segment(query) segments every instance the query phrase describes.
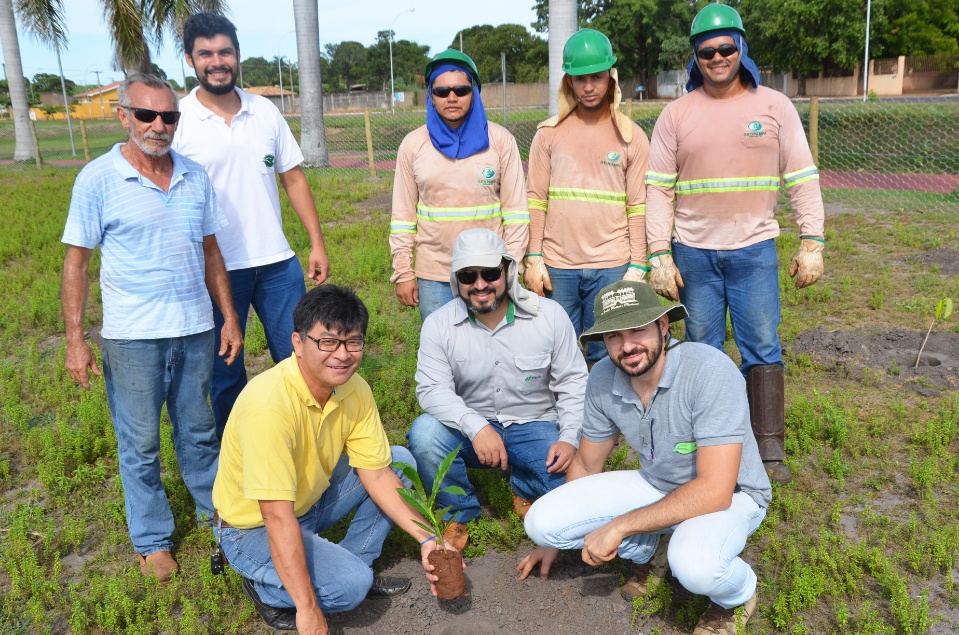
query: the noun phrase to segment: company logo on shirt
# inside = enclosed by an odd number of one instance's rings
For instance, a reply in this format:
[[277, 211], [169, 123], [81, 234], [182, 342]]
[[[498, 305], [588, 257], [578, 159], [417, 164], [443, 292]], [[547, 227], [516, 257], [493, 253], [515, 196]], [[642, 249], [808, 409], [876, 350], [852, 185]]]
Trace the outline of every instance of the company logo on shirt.
[[761, 122], [757, 121], [752, 121], [747, 124], [747, 129], [748, 131], [744, 133], [744, 137], [762, 137], [766, 135], [766, 132], [762, 130], [763, 127]]
[[538, 380], [542, 378], [542, 375], [528, 375], [530, 376], [525, 377], [523, 381], [525, 382], [529, 382], [534, 380]]
[[605, 160], [601, 161], [601, 164], [614, 167], [618, 167], [621, 156], [618, 152], [608, 152]]
[[263, 160], [264, 164], [268, 167], [273, 167], [275, 162], [275, 158], [273, 154], [268, 154], [263, 157]]
[[483, 178], [477, 180], [477, 183], [481, 185], [495, 185], [495, 178], [496, 174], [493, 168], [487, 167], [481, 171], [481, 177]]

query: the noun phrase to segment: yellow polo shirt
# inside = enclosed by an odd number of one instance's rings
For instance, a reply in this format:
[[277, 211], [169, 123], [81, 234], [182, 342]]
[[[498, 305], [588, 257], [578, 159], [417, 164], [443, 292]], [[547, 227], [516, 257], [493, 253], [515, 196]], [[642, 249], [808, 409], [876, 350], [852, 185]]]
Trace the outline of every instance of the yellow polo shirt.
[[236, 402], [225, 429], [213, 493], [214, 505], [223, 520], [235, 527], [245, 529], [263, 526], [258, 500], [293, 500], [295, 515], [300, 516], [316, 503], [328, 487], [330, 477], [344, 450], [353, 468], [375, 470], [389, 466], [392, 460], [391, 451], [370, 387], [357, 373], [336, 390], [324, 408], [320, 407], [305, 383], [294, 355], [253, 379], [242, 392]]

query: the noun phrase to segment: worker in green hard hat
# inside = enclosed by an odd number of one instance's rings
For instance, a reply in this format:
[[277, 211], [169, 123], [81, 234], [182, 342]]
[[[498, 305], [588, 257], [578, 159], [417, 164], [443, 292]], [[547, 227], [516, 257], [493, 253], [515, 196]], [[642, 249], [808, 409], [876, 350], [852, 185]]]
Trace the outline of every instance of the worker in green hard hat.
[[780, 318], [779, 262], [774, 239], [781, 233], [773, 214], [782, 180], [793, 208], [798, 230], [798, 251], [789, 268], [798, 289], [813, 284], [823, 275], [824, 210], [818, 174], [796, 109], [785, 95], [760, 85], [758, 68], [749, 57], [743, 22], [734, 8], [720, 4], [709, 4], [693, 19], [690, 35], [694, 55], [689, 67], [688, 93], [663, 109], [653, 132], [647, 184], [647, 234], [650, 250], [650, 284], [664, 297], [682, 301], [691, 316], [686, 322], [686, 339], [723, 349], [728, 311], [747, 384], [753, 430], [770, 479], [783, 485], [792, 478], [785, 463], [784, 386], [782, 353], [778, 333]]
[[487, 120], [480, 94], [481, 83], [476, 65], [470, 57], [454, 49], [446, 49], [428, 63], [425, 72], [428, 92], [426, 124], [407, 134], [398, 151], [394, 182], [390, 239], [394, 273], [391, 280], [396, 286], [397, 299], [405, 306], [418, 307], [423, 319], [453, 298], [449, 280], [453, 244], [459, 233], [467, 229], [484, 228], [497, 232], [504, 240], [510, 252], [519, 263], [527, 246], [529, 218], [526, 203], [523, 167], [516, 140], [504, 127]]
[[[559, 88], [559, 114], [539, 124], [531, 146], [527, 189], [530, 214], [530, 241], [526, 259], [525, 286], [562, 304], [573, 323], [577, 336], [594, 325], [594, 296], [601, 288], [622, 279], [642, 281], [646, 273], [645, 198], [644, 176], [650, 151], [647, 137], [637, 124], [620, 112], [621, 90], [615, 65], [617, 60], [609, 39], [599, 31], [584, 28], [568, 39], [563, 52], [564, 77]], [[591, 365], [608, 355], [602, 341], [587, 344], [586, 360]]]

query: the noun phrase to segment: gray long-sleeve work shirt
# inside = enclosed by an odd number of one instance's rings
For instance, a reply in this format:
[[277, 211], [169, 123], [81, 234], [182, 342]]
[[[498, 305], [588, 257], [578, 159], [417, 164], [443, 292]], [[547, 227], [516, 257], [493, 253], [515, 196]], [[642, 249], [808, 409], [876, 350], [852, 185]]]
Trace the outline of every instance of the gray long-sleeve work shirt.
[[472, 316], [460, 297], [429, 315], [422, 327], [416, 375], [416, 394], [421, 408], [444, 424], [461, 432], [471, 439], [492, 419], [506, 426], [533, 421], [558, 421], [559, 439], [578, 447], [582, 428], [584, 397], [588, 374], [586, 364], [578, 346], [573, 326], [563, 308], [551, 299], [539, 298], [539, 312], [535, 316], [511, 304], [504, 320], [492, 331]]

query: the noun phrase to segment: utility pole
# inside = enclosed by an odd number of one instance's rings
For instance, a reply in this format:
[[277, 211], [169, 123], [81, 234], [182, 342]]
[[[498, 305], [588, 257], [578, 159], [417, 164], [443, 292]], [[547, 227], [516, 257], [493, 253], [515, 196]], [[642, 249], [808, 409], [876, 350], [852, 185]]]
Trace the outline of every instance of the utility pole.
[[97, 77], [97, 83], [100, 90], [99, 97], [100, 97], [101, 113], [101, 119], [105, 119], [105, 108], [103, 98], [103, 94], [102, 85], [100, 81], [100, 77], [99, 76], [101, 71], [96, 70], [95, 73]]

